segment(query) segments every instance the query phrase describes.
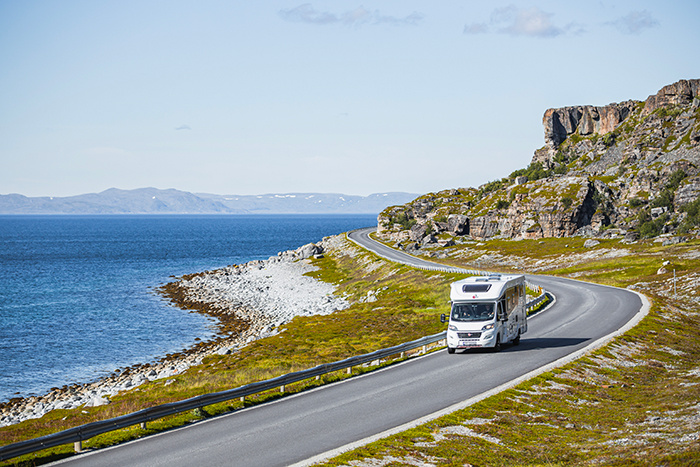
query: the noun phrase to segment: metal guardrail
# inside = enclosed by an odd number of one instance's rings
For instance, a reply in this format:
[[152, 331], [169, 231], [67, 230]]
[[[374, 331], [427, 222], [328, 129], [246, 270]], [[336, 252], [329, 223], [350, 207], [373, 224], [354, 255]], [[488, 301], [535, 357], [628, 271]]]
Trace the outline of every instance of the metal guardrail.
[[[198, 396], [181, 401], [159, 405], [114, 418], [90, 423], [45, 436], [0, 447], [0, 461], [65, 444], [74, 443], [77, 452], [81, 451], [83, 441], [104, 433], [146, 423], [153, 420], [223, 402], [252, 395], [277, 388], [284, 390], [284, 386], [333, 372], [351, 368], [402, 353], [446, 339], [446, 331], [392, 347], [331, 363], [319, 365], [313, 368], [283, 375], [278, 377], [232, 389]], [[447, 266], [418, 266], [407, 262], [402, 264], [427, 270], [478, 275], [488, 275], [493, 273]], [[527, 283], [527, 287], [542, 292], [539, 296], [525, 305], [527, 309], [533, 308], [547, 298], [542, 288], [533, 284]]]
[[[427, 271], [435, 271], [447, 273], [456, 273], [460, 274], [488, 276], [493, 275], [501, 275], [502, 273], [480, 270], [467, 269], [454, 266], [441, 265], [427, 260], [419, 259], [425, 264], [416, 264], [409, 261], [405, 261], [395, 258], [390, 258], [375, 250], [370, 250], [375, 254], [390, 261]], [[534, 307], [547, 298], [543, 288], [526, 280], [526, 287], [538, 293], [539, 294], [537, 298], [526, 304], [526, 310]], [[356, 229], [346, 233], [346, 238], [364, 248], [364, 246], [353, 239], [348, 234], [351, 232], [359, 231], [364, 229]], [[373, 241], [383, 245], [370, 237], [369, 238]]]
[[526, 310], [528, 311], [534, 308], [544, 301], [549, 299], [549, 297], [547, 293], [543, 291], [544, 290], [540, 288], [542, 291], [541, 295], [540, 295], [531, 301], [526, 304]]
[[[160, 405], [129, 414], [106, 420], [89, 423], [53, 434], [0, 447], [0, 461], [60, 445], [74, 443], [78, 452], [82, 449], [80, 443], [97, 435], [137, 425], [168, 416], [204, 407], [210, 405], [252, 395], [330, 373], [369, 363], [444, 340], [446, 336], [446, 331], [392, 347], [331, 363], [319, 365], [310, 369], [287, 374], [267, 380], [224, 391], [198, 396], [181, 401]], [[546, 298], [544, 293], [525, 305], [528, 309], [535, 306]]]
[[[156, 419], [255, 394], [277, 388], [336, 371], [347, 369], [399, 354], [440, 341], [445, 339], [446, 333], [442, 332], [437, 334], [421, 338], [410, 342], [332, 363], [324, 364], [309, 369], [287, 374], [267, 380], [220, 392], [207, 394], [176, 402], [160, 405], [129, 414], [106, 420], [89, 423], [53, 434], [0, 447], [0, 461], [56, 446], [72, 443], [79, 443], [100, 434], [148, 422]], [[76, 450], [80, 451], [80, 445], [76, 444]]]

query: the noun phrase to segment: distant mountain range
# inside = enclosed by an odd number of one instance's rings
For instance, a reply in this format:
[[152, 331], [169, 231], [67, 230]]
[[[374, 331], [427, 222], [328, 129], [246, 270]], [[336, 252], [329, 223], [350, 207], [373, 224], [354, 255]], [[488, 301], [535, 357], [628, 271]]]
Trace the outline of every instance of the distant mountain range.
[[66, 197], [28, 197], [18, 194], [0, 195], [0, 214], [352, 214], [358, 213], [377, 214], [387, 207], [406, 203], [416, 198], [417, 194], [398, 192], [372, 194], [368, 196], [359, 196], [339, 194], [299, 193], [253, 195], [221, 195], [201, 193], [196, 194], [172, 189], [162, 190], [154, 188], [145, 188], [130, 190], [112, 188], [102, 192]]

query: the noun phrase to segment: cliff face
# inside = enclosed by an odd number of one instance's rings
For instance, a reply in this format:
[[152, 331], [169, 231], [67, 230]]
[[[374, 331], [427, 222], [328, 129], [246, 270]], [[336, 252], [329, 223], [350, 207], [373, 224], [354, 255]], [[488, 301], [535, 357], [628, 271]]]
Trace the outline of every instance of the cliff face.
[[536, 152], [532, 162], [542, 163], [546, 167], [553, 167], [553, 160], [560, 145], [572, 135], [587, 136], [596, 134], [602, 136], [613, 132], [618, 129], [629, 116], [636, 113], [641, 117], [648, 117], [658, 110], [666, 108], [674, 108], [693, 107], [693, 102], [700, 92], [700, 80], [683, 80], [664, 87], [654, 95], [649, 96], [646, 101], [642, 102], [630, 100], [622, 103], [613, 103], [603, 107], [587, 106], [577, 106], [546, 110], [542, 121], [544, 128], [545, 146]]
[[467, 236], [477, 239], [561, 237], [575, 235], [627, 235], [630, 239], [693, 228], [688, 222], [687, 207], [697, 202], [700, 188], [700, 80], [683, 80], [663, 88], [643, 102], [630, 100], [605, 106], [576, 106], [546, 110], [543, 119], [545, 146], [536, 151], [529, 167], [478, 188], [466, 188], [425, 195], [405, 205], [388, 208], [378, 216], [380, 236], [415, 248], [434, 242], [449, 243], [452, 237]]
[[550, 161], [554, 156], [559, 145], [566, 140], [568, 136], [576, 133], [582, 136], [586, 136], [594, 134], [604, 135], [613, 132], [638, 106], [638, 102], [630, 100], [619, 104], [615, 103], [603, 107], [585, 106], [566, 107], [558, 109], [548, 109], [545, 113], [542, 120], [545, 134], [545, 147], [535, 153], [534, 162], [539, 162], [547, 166], [551, 165]]
[[694, 80], [681, 80], [673, 84], [665, 86], [656, 94], [648, 97], [645, 103], [644, 110], [644, 114], [647, 115], [662, 107], [675, 106], [688, 106], [693, 105], [693, 101], [700, 95], [700, 80], [696, 79]]

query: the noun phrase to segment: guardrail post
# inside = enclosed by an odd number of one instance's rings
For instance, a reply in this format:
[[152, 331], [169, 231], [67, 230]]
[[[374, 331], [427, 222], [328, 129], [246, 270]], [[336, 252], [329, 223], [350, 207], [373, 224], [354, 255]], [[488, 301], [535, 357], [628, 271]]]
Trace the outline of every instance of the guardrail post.
[[348, 375], [352, 374], [352, 367], [348, 367], [347, 369], [347, 373]]
[[424, 354], [427, 353], [427, 345], [423, 345], [422, 347], [422, 351]]
[[78, 453], [82, 452], [82, 441], [77, 441], [75, 442], [74, 443], [74, 450], [77, 454]]
[[241, 396], [243, 397], [240, 397], [240, 401], [243, 403], [245, 403], [245, 396]]
[[140, 427], [140, 428], [145, 430], [146, 428], [147, 430], [147, 422], [141, 422]]
[[285, 392], [285, 386], [283, 385], [281, 386], [280, 387], [280, 392], [283, 393]]
[[403, 359], [405, 356], [405, 352], [402, 351], [400, 354], [400, 359]]

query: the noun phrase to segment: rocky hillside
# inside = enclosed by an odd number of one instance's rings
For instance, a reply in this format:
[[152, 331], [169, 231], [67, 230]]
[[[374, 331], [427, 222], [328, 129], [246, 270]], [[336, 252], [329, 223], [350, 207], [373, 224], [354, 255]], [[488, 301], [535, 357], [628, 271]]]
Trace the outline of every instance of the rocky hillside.
[[460, 237], [477, 239], [504, 238], [532, 238], [578, 236], [625, 236], [628, 240], [657, 236], [664, 233], [697, 234], [700, 218], [700, 80], [683, 80], [663, 88], [643, 101], [629, 101], [603, 106], [578, 106], [546, 110], [543, 119], [545, 146], [536, 150], [529, 166], [506, 177], [475, 188], [452, 189], [424, 195], [405, 205], [389, 207], [378, 216], [378, 231], [380, 236], [410, 249], [431, 243], [449, 244]]

